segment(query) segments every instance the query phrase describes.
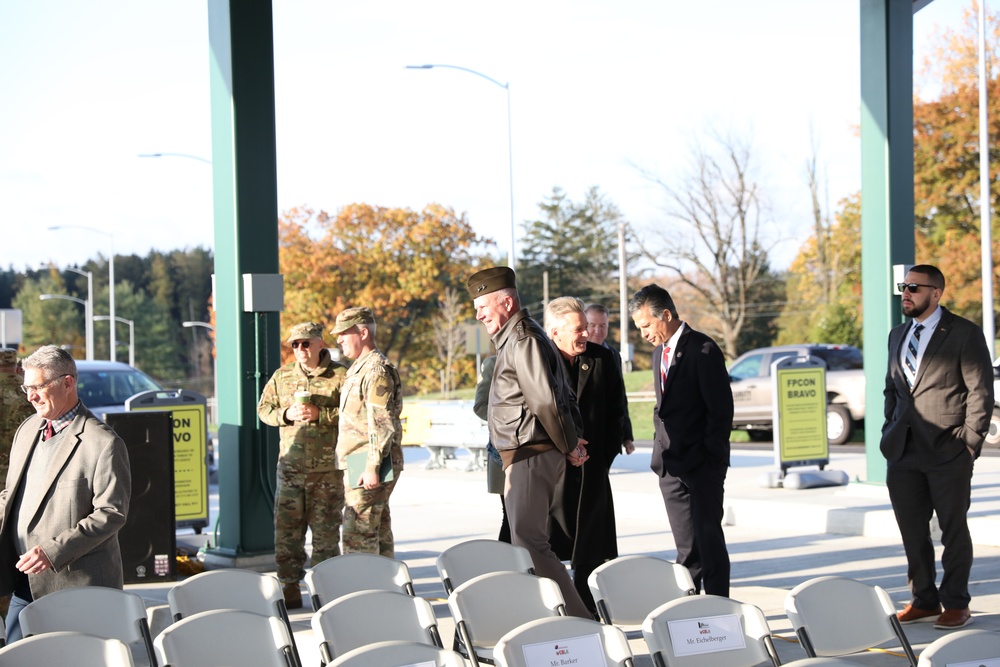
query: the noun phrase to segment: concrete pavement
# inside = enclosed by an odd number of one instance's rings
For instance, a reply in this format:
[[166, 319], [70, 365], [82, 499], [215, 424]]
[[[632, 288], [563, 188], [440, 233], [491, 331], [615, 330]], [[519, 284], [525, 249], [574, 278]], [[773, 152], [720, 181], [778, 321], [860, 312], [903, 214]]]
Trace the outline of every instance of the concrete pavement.
[[[805, 657], [784, 614], [784, 599], [791, 587], [822, 574], [845, 576], [885, 588], [901, 608], [908, 599], [905, 559], [884, 486], [865, 484], [865, 455], [832, 451], [830, 468], [844, 470], [852, 481], [848, 486], [798, 490], [762, 487], [760, 480], [775, 469], [772, 453], [735, 447], [726, 490], [726, 533], [732, 559], [732, 597], [762, 608], [776, 637], [776, 647], [783, 662]], [[470, 458], [462, 449], [445, 470], [423, 470], [426, 451], [406, 448], [406, 466], [391, 500], [397, 557], [409, 565], [417, 594], [433, 602], [446, 646], [454, 630], [434, 564], [437, 555], [447, 547], [467, 539], [495, 537], [501, 517], [498, 497], [486, 493], [484, 472], [464, 472]], [[640, 446], [632, 456], [620, 456], [612, 471], [620, 554], [650, 554], [672, 560], [675, 554], [655, 476], [648, 469], [650, 448]], [[972, 571], [973, 627], [1000, 631], [1000, 469], [1000, 458], [986, 458], [977, 461], [973, 482], [972, 520], [977, 557]], [[319, 653], [309, 626], [310, 612], [303, 610], [292, 615], [303, 664], [315, 664]], [[869, 665], [905, 665], [899, 646], [886, 645], [886, 651], [861, 653], [854, 659]], [[906, 626], [906, 634], [917, 653], [944, 633], [925, 623]], [[168, 585], [128, 586], [143, 595], [151, 605], [165, 602]], [[637, 666], [652, 665], [641, 638], [631, 641]]]

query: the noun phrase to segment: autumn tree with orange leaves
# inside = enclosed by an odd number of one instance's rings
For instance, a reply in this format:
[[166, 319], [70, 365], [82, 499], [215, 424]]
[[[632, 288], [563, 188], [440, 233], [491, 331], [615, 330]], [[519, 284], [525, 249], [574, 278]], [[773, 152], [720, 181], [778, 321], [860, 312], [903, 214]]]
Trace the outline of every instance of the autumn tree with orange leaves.
[[[977, 322], [982, 319], [979, 145], [978, 44], [978, 5], [974, 0], [964, 11], [963, 25], [957, 30], [940, 30], [934, 51], [925, 59], [921, 72], [924, 90], [914, 94], [914, 173], [916, 262], [937, 264], [948, 280], [944, 301], [948, 308]], [[832, 232], [836, 237], [830, 245], [839, 260], [832, 291], [821, 289], [822, 275], [816, 236], [804, 245], [790, 267], [788, 278], [788, 307], [779, 322], [778, 342], [798, 342], [805, 340], [860, 343], [860, 192], [842, 201]], [[1000, 160], [996, 142], [1000, 134], [1000, 80], [995, 64], [1000, 56], [1000, 13], [986, 16], [987, 66], [987, 90], [990, 145], [993, 257], [1000, 253], [1000, 236], [997, 221], [1000, 210], [1000, 190], [996, 181]], [[1000, 288], [1000, 276], [994, 268], [994, 285]]]
[[[288, 210], [279, 219], [279, 262], [285, 278], [285, 310], [282, 316], [283, 329], [300, 321], [316, 321], [331, 329], [337, 313], [350, 306], [371, 306], [377, 319], [376, 340], [380, 349], [399, 367], [406, 393], [438, 390], [441, 371], [447, 370], [457, 386], [475, 383], [474, 358], [460, 356], [445, 370], [446, 360], [438, 359], [435, 330], [440, 301], [449, 289], [464, 292], [466, 277], [476, 270], [488, 241], [477, 236], [465, 217], [444, 206], [432, 204], [420, 211], [355, 204], [344, 207], [334, 215], [304, 207]], [[460, 303], [470, 321], [474, 315], [470, 299]]]
[[[961, 29], [942, 31], [933, 55], [926, 59], [923, 72], [941, 84], [938, 99], [923, 101], [916, 97], [914, 104], [914, 148], [916, 261], [935, 263], [949, 280], [945, 298], [949, 308], [978, 322], [982, 316], [981, 269], [978, 57], [978, 4], [974, 1], [964, 12], [964, 20]], [[1000, 249], [997, 222], [1000, 194], [996, 181], [1000, 158], [995, 139], [1000, 135], [1000, 87], [995, 66], [1000, 40], [1000, 15], [988, 13], [986, 18], [987, 52], [987, 90], [990, 143], [992, 225], [995, 257]]]

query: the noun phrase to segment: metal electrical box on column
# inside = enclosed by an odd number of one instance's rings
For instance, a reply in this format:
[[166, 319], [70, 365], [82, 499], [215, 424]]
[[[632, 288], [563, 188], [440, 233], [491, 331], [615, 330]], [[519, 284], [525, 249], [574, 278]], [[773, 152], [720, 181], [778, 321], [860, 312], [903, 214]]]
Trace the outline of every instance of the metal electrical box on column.
[[866, 386], [866, 408], [865, 435], [868, 482], [885, 482], [886, 464], [879, 450], [884, 402], [883, 393], [888, 357], [888, 335], [891, 328], [902, 321], [899, 299], [893, 297], [892, 264], [913, 264], [915, 249], [914, 230], [913, 141], [913, 14], [915, 6], [912, 0], [860, 0], [861, 57], [862, 243], [863, 328]]
[[275, 283], [280, 283], [278, 257], [273, 40], [271, 0], [208, 0], [215, 244], [215, 298], [219, 404], [220, 494], [218, 543], [208, 556], [221, 565], [244, 567], [273, 567], [273, 505], [277, 451], [277, 437], [259, 424], [255, 410], [262, 386], [280, 362], [279, 314], [283, 304], [273, 299]]

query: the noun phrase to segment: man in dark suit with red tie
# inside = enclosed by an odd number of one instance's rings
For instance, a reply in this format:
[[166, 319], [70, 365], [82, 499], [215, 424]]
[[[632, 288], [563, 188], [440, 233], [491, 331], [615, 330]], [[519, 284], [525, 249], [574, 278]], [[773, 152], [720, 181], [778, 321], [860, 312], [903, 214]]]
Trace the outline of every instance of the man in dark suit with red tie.
[[722, 352], [714, 340], [681, 322], [669, 292], [651, 283], [635, 293], [629, 304], [629, 313], [644, 339], [656, 346], [652, 356], [656, 403], [654, 415], [654, 440], [651, 468], [657, 473], [677, 551], [677, 562], [688, 568], [698, 589], [703, 586], [706, 593], [729, 597], [730, 562], [722, 526], [724, 484], [730, 460], [730, 437], [733, 415], [733, 401], [729, 377]]
[[[928, 265], [913, 265], [899, 286], [903, 314], [913, 320], [897, 326], [889, 334], [889, 356], [885, 387], [885, 418], [880, 447], [887, 460], [887, 486], [907, 558], [911, 601], [897, 616], [902, 624], [934, 620], [936, 629], [948, 630], [964, 627], [971, 621], [968, 584], [973, 558], [973, 548], [967, 521], [974, 461], [981, 451], [994, 403], [992, 363], [982, 330], [969, 320], [955, 315], [939, 305], [946, 281], [938, 268]], [[937, 513], [944, 549], [942, 558], [943, 574], [939, 588], [936, 584], [935, 556], [929, 525], [933, 513]]]

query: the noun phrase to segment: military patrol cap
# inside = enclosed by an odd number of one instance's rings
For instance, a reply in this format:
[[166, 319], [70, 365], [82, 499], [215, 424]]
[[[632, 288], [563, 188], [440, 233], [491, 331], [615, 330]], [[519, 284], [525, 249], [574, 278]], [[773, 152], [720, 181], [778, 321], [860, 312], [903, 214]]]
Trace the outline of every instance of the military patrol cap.
[[357, 325], [371, 324], [375, 324], [375, 318], [371, 309], [367, 307], [353, 307], [344, 310], [337, 316], [334, 328], [329, 332], [333, 335], [337, 335], [344, 332]]
[[473, 299], [506, 288], [516, 288], [516, 277], [514, 271], [508, 267], [492, 267], [478, 272], [469, 277], [467, 284], [468, 292]]
[[16, 365], [18, 359], [16, 350], [9, 348], [0, 348], [0, 366]]
[[306, 322], [294, 325], [290, 328], [289, 335], [287, 342], [317, 338], [318, 339], [323, 339], [323, 326], [314, 322]]

